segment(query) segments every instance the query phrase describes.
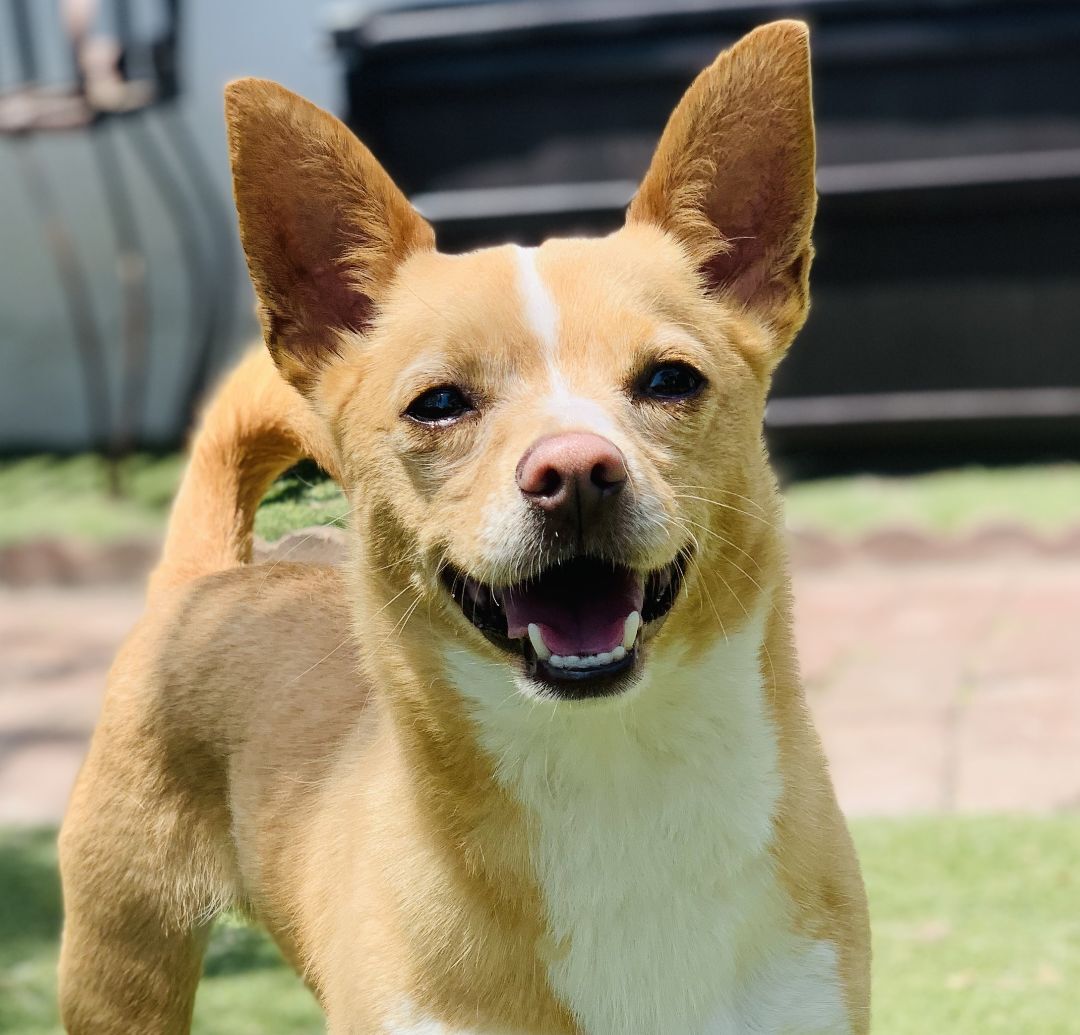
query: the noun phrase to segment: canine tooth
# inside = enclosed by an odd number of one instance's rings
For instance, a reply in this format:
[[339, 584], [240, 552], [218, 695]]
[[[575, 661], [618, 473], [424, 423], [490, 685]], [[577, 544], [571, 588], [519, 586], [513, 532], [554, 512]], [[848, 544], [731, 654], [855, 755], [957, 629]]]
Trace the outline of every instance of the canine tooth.
[[534, 623], [528, 624], [528, 635], [533, 648], [538, 658], [543, 661], [547, 661], [551, 659], [553, 655], [549, 648], [545, 645], [539, 626]]
[[625, 620], [622, 646], [627, 652], [632, 649], [637, 638], [641, 623], [641, 616], [639, 611], [633, 611]]
[[614, 661], [621, 661], [626, 657], [627, 651], [620, 643], [611, 653], [611, 659]]

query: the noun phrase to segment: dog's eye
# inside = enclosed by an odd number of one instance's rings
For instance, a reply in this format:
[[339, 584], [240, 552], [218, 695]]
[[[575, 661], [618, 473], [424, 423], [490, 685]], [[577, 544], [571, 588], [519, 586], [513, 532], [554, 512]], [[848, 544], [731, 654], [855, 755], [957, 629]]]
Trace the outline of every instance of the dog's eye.
[[697, 393], [705, 383], [703, 376], [690, 365], [680, 362], [672, 362], [658, 365], [650, 369], [640, 381], [639, 393], [644, 396], [664, 400], [677, 400], [687, 398]]
[[428, 390], [412, 401], [405, 411], [407, 416], [418, 422], [431, 425], [449, 423], [472, 411], [473, 407], [461, 391], [449, 384]]

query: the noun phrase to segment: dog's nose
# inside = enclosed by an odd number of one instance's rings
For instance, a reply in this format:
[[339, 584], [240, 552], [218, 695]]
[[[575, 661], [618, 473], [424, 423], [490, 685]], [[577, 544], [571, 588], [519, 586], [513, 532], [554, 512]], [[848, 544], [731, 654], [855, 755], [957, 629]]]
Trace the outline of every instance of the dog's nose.
[[550, 514], [573, 508], [578, 516], [588, 517], [602, 501], [619, 493], [628, 479], [624, 455], [611, 441], [595, 433], [575, 432], [558, 434], [540, 438], [525, 452], [517, 467], [517, 483], [522, 494], [533, 503]]

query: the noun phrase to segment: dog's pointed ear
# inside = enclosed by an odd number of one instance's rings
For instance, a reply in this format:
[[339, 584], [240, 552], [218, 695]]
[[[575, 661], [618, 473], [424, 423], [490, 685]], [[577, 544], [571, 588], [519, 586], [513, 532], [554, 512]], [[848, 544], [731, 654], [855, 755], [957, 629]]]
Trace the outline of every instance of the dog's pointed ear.
[[340, 348], [344, 332], [365, 330], [372, 322], [379, 300], [401, 263], [413, 252], [434, 248], [434, 232], [413, 208], [372, 155], [338, 119], [273, 82], [249, 78], [235, 81], [225, 88], [226, 112], [234, 190], [242, 241], [258, 302], [265, 340], [281, 372], [301, 390], [309, 389], [322, 363]]
[[724, 293], [758, 313], [774, 331], [778, 350], [785, 348], [804, 321], [808, 306], [808, 274], [812, 254], [811, 233], [816, 204], [815, 152], [807, 26], [797, 21], [780, 21], [757, 28], [724, 53], [694, 81], [669, 120], [648, 171], [628, 210], [628, 221], [654, 224], [677, 238], [700, 269], [710, 292]]

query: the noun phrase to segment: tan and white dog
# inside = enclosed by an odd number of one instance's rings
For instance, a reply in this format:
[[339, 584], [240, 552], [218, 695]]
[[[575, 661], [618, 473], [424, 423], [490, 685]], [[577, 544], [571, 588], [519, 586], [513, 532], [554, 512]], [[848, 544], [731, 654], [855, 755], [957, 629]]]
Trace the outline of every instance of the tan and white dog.
[[[60, 838], [66, 914], [61, 969], [62, 1014], [70, 1032], [187, 1032], [208, 928], [222, 910], [241, 907], [265, 925], [320, 1000], [332, 1033], [416, 1035], [748, 1035], [752, 1033], [866, 1033], [869, 1022], [867, 910], [857, 864], [800, 687], [792, 638], [780, 503], [761, 440], [763, 409], [771, 374], [806, 317], [816, 186], [806, 27], [784, 21], [755, 30], [700, 75], [674, 113], [622, 229], [607, 237], [448, 255], [366, 149], [333, 117], [270, 82], [243, 80], [228, 87], [227, 109], [239, 220], [269, 350], [246, 360], [209, 407], [178, 499], [146, 616], [117, 657], [100, 722]], [[352, 507], [348, 569], [248, 564], [253, 512], [270, 479], [301, 455], [314, 456], [340, 480]]]

